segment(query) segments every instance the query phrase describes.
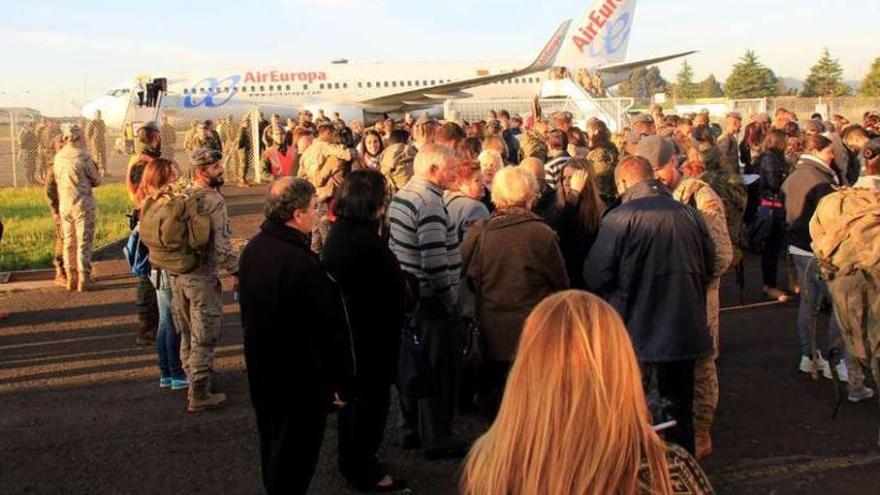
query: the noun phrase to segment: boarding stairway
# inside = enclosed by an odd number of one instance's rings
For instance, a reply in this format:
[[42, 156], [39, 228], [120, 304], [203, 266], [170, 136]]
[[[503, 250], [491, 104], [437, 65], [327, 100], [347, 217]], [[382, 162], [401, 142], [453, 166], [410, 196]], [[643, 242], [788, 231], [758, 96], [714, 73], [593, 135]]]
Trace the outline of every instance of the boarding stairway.
[[[584, 130], [587, 121], [591, 118], [603, 120], [613, 133], [625, 128], [627, 111], [634, 103], [633, 98], [597, 98], [590, 95], [570, 77], [561, 78], [542, 81], [538, 103], [543, 115], [549, 116], [556, 112], [565, 111], [572, 113], [574, 125]], [[484, 99], [480, 100], [469, 98], [458, 100], [445, 100], [444, 105], [445, 119], [462, 120], [470, 122], [482, 120], [489, 110], [506, 110], [513, 114], [524, 115], [532, 110], [533, 99]]]
[[144, 124], [151, 121], [158, 122], [165, 92], [160, 91], [156, 102], [153, 107], [141, 106], [138, 105], [138, 98], [136, 94], [132, 92], [123, 122], [123, 130], [130, 125], [132, 134]]

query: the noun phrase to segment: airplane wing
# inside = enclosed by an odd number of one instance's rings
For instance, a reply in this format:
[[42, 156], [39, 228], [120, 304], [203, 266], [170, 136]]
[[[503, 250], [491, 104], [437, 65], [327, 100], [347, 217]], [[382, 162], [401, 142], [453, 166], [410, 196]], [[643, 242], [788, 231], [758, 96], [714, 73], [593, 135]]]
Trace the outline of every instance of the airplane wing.
[[446, 99], [461, 98], [471, 96], [463, 90], [523, 75], [547, 70], [552, 67], [563, 43], [564, 38], [572, 21], [567, 19], [561, 24], [536, 58], [530, 65], [522, 69], [509, 72], [483, 76], [409, 90], [401, 92], [360, 101], [358, 104], [370, 111], [390, 111], [413, 107], [429, 106]]
[[637, 61], [611, 64], [596, 68], [593, 70], [603, 73], [608, 73], [612, 74], [626, 72], [638, 67], [655, 64], [680, 57], [686, 56], [697, 52], [695, 50], [686, 52]]

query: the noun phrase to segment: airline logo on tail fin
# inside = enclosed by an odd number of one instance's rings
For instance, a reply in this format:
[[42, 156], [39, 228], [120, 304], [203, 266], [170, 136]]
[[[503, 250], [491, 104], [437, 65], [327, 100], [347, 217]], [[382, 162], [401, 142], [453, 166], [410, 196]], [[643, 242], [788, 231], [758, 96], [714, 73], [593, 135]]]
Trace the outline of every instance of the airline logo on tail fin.
[[544, 48], [529, 68], [529, 70], [545, 70], [552, 67], [561, 48], [572, 21], [566, 20], [561, 24], [547, 43]]
[[596, 0], [568, 35], [559, 57], [561, 65], [572, 67], [590, 67], [624, 60], [630, 36], [636, 0]]

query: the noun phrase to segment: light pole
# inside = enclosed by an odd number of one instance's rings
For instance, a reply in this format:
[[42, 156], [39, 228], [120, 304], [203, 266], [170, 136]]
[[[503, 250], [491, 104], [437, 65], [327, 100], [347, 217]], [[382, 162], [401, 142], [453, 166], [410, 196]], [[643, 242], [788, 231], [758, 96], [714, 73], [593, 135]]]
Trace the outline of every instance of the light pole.
[[17, 187], [17, 165], [18, 153], [16, 149], [17, 143], [15, 133], [16, 122], [15, 117], [16, 106], [19, 96], [23, 94], [30, 94], [30, 90], [23, 90], [25, 91], [12, 92], [0, 91], [0, 96], [7, 96], [11, 98], [13, 102], [13, 106], [10, 107], [9, 113], [10, 144], [11, 148], [12, 164], [13, 187]]

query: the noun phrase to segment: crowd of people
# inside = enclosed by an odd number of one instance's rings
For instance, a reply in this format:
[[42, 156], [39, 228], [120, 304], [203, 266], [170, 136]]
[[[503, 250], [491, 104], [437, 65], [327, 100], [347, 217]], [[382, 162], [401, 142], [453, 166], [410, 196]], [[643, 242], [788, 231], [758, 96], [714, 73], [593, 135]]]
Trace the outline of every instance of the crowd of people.
[[[246, 120], [237, 134], [230, 118], [221, 134], [207, 122], [197, 123], [187, 142], [192, 151], [189, 175], [162, 153], [163, 127], [151, 122], [138, 129], [126, 179], [135, 207], [131, 226], [149, 252], [150, 270], [139, 272], [137, 343], [157, 346], [161, 387], [187, 391], [187, 409], [193, 413], [224, 406], [226, 399], [212, 367], [222, 319], [221, 275], [230, 274], [241, 310], [248, 381], [258, 427], [264, 487], [268, 493], [304, 493], [315, 470], [328, 413], [338, 412], [338, 467], [344, 478], [360, 492], [392, 492], [406, 484], [378, 460], [390, 407], [400, 407], [402, 448], [422, 451], [427, 460], [465, 457], [461, 493], [713, 493], [697, 461], [712, 453], [711, 430], [718, 402], [719, 290], [721, 277], [742, 264], [742, 248], [760, 250], [764, 293], [782, 304], [798, 293], [799, 371], [848, 381], [848, 399], [855, 403], [875, 396], [865, 384], [864, 365], [878, 375], [877, 248], [876, 209], [880, 203], [880, 115], [866, 114], [862, 125], [815, 115], [802, 124], [786, 109], [744, 118], [733, 111], [714, 124], [707, 113], [678, 116], [653, 108], [613, 135], [601, 120], [589, 119], [580, 130], [569, 112], [525, 120], [500, 109], [478, 122], [438, 121], [426, 115], [397, 122], [385, 117], [370, 128], [306, 111], [282, 125], [279, 115], [260, 125], [257, 144]], [[54, 158], [56, 208], [62, 239], [59, 277], [72, 290], [89, 290], [95, 188], [101, 177], [77, 125], [62, 129], [63, 146]], [[261, 228], [240, 253], [233, 243], [224, 198], [225, 154], [237, 153], [240, 180], [246, 180], [252, 147], [259, 146], [269, 184]], [[456, 414], [482, 414], [492, 425], [473, 445], [452, 429]], [[829, 325], [830, 352], [823, 355], [815, 337], [822, 300], [831, 298], [835, 314]], [[797, 274], [787, 285], [779, 282], [780, 260]], [[825, 212], [831, 200], [847, 217]], [[392, 387], [400, 401], [392, 406]], [[651, 425], [665, 423], [660, 434]]]

